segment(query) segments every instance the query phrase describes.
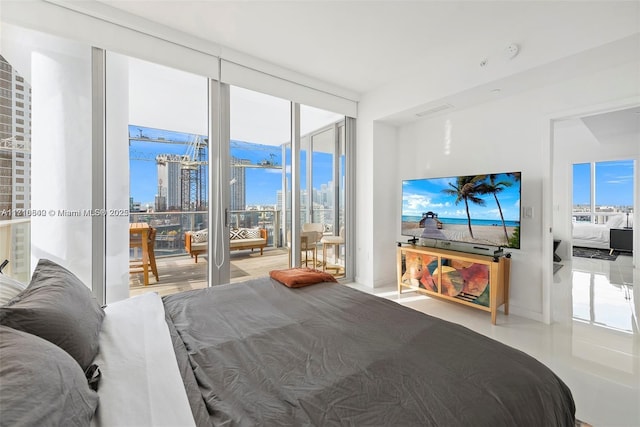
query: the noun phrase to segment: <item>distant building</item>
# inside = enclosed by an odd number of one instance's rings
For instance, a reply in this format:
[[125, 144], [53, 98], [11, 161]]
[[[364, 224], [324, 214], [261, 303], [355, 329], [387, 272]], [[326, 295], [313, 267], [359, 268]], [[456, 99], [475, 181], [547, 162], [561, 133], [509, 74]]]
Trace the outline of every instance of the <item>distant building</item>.
[[243, 165], [247, 165], [251, 164], [251, 161], [247, 159], [241, 159], [232, 156], [231, 159], [230, 184], [231, 188], [230, 195], [230, 210], [246, 210], [246, 187], [245, 189], [246, 181], [245, 177], [246, 175], [246, 169]]
[[166, 199], [164, 196], [155, 196], [154, 208], [156, 212], [162, 212], [167, 210], [167, 206]]
[[31, 88], [4, 58], [0, 55], [0, 181], [0, 210], [30, 209], [30, 175], [31, 157], [30, 153], [31, 141]]
[[[0, 216], [0, 221], [16, 219], [12, 214], [31, 208], [30, 200], [31, 168], [31, 87], [0, 54], [0, 210], [8, 214]], [[13, 226], [6, 229], [10, 236], [2, 236], [6, 241], [10, 241], [10, 252], [8, 256], [11, 261], [10, 269], [15, 277], [28, 279], [30, 271], [30, 227], [27, 223], [22, 226]]]
[[133, 197], [130, 197], [130, 212], [139, 212], [143, 211], [143, 209], [141, 203], [142, 202], [137, 202], [133, 200]]
[[177, 210], [181, 209], [181, 171], [180, 167], [182, 156], [174, 154], [161, 154], [156, 157], [157, 168], [158, 192], [156, 197], [162, 198], [162, 205], [155, 204], [156, 211]]

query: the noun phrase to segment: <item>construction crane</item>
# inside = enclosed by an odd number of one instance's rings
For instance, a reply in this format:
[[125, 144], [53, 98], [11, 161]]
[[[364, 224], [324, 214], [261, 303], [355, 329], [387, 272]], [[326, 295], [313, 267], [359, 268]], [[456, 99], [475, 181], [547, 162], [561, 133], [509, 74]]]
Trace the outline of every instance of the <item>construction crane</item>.
[[207, 180], [205, 167], [208, 163], [206, 157], [206, 148], [208, 144], [207, 139], [203, 138], [199, 135], [195, 135], [189, 144], [180, 164], [181, 170], [181, 203], [183, 211], [199, 210], [203, 210], [207, 208]]
[[[185, 154], [158, 154], [140, 150], [134, 147], [130, 149], [130, 160], [154, 161], [159, 165], [165, 165], [169, 163], [179, 163], [180, 167], [179, 191], [180, 197], [180, 207], [182, 211], [206, 210], [208, 206], [207, 175], [207, 155], [208, 139], [199, 135], [191, 135], [190, 140], [174, 140], [160, 136], [156, 133], [151, 132], [152, 137], [145, 135], [142, 129], [138, 128], [138, 133], [129, 135], [130, 147], [132, 141], [175, 144], [187, 144]], [[249, 149], [233, 139], [230, 143], [230, 149], [246, 150], [251, 152], [264, 151], [265, 157], [259, 161], [251, 161], [247, 159], [231, 159], [231, 168], [249, 168], [282, 169], [282, 165], [278, 164], [277, 157], [273, 152], [274, 147], [263, 147], [254, 143]], [[161, 194], [159, 182], [159, 195]]]
[[208, 140], [200, 135], [192, 135], [188, 142], [176, 141], [162, 137], [151, 138], [143, 135], [141, 128], [138, 135], [130, 135], [129, 140], [130, 147], [132, 141], [173, 144], [187, 144], [185, 154], [157, 154], [150, 152], [146, 152], [130, 148], [130, 160], [154, 161], [159, 165], [170, 163], [178, 163], [180, 167], [180, 205], [182, 211], [190, 211], [203, 210], [207, 208], [207, 180], [206, 167], [208, 163], [206, 151]]

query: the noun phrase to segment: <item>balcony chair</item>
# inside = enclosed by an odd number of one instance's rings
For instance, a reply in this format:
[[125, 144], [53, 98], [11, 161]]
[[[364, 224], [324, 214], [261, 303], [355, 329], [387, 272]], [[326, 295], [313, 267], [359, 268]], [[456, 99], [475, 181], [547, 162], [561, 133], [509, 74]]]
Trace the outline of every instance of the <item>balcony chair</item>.
[[318, 241], [319, 243], [323, 236], [324, 230], [324, 225], [321, 223], [306, 223], [302, 225], [302, 231], [305, 232], [316, 232], [317, 234], [317, 243]]
[[[335, 268], [337, 273], [345, 267], [338, 265], [337, 261], [339, 258], [340, 249], [340, 245], [343, 245], [345, 242], [345, 229], [343, 225], [340, 229], [338, 236], [324, 236], [320, 241], [322, 244], [322, 253], [323, 257], [322, 261], [323, 271], [326, 271], [327, 268]], [[327, 258], [327, 248], [331, 246], [333, 247], [334, 263], [333, 267], [328, 267]]]
[[[315, 245], [319, 246], [322, 238], [324, 234], [325, 226], [321, 223], [306, 223], [302, 225], [302, 232], [316, 232]], [[314, 266], [317, 265], [317, 260], [314, 264]], [[316, 255], [317, 253], [317, 247], [316, 249]]]
[[[310, 251], [312, 254], [312, 260], [314, 268], [317, 262], [317, 247], [319, 234], [315, 231], [301, 231], [300, 236], [300, 251], [305, 253], [304, 265], [308, 267], [309, 260], [308, 255]], [[288, 265], [292, 266], [291, 257], [291, 231], [287, 231], [287, 235], [288, 261]]]
[[[157, 231], [157, 229], [153, 227], [149, 227], [149, 231], [147, 239], [147, 243], [149, 267], [157, 282], [159, 282], [159, 276], [157, 268], [154, 249]], [[136, 259], [130, 260], [129, 266], [130, 268], [130, 274], [144, 273], [143, 256], [142, 254], [140, 259]], [[141, 234], [132, 234], [130, 237], [130, 248], [141, 248], [143, 251], [142, 239]]]

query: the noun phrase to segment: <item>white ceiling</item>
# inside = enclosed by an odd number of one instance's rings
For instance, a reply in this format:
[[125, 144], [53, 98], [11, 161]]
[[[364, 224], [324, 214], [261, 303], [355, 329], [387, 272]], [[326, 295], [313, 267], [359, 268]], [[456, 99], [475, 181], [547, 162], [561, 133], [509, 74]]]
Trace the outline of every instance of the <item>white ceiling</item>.
[[581, 119], [586, 126], [600, 143], [630, 143], [640, 147], [640, 107], [631, 108], [583, 117]]
[[152, 21], [244, 53], [360, 94], [368, 93], [397, 79], [453, 63], [479, 63], [485, 58], [492, 64], [505, 61], [503, 51], [510, 43], [519, 43], [522, 55], [531, 61], [528, 66], [552, 61], [629, 35], [640, 30], [639, 2], [519, 1], [312, 1], [183, 1], [101, 0], [106, 4]]

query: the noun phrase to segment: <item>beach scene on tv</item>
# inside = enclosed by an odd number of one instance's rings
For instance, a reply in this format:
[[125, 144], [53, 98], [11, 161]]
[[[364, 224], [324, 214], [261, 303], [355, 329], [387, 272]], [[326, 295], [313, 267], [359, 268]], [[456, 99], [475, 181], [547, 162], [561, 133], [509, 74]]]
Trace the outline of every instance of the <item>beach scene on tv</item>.
[[516, 172], [493, 174], [404, 180], [402, 192], [402, 235], [427, 239], [446, 240], [491, 246], [520, 248], [520, 218], [521, 172]]

